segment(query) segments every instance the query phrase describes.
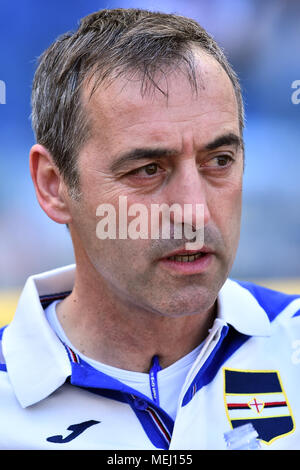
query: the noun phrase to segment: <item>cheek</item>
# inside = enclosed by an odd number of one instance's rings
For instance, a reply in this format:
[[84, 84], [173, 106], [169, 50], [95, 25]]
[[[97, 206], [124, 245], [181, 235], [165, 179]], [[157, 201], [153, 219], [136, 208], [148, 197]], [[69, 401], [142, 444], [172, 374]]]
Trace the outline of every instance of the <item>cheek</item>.
[[221, 189], [215, 190], [217, 189], [212, 190], [209, 207], [212, 220], [219, 227], [225, 239], [235, 238], [238, 234], [240, 225], [242, 201], [242, 183], [240, 181], [235, 184], [231, 183]]
[[89, 254], [90, 259], [96, 270], [99, 273], [113, 286], [118, 290], [125, 292], [129, 292], [137, 294], [138, 291], [142, 290], [148, 285], [152, 278], [152, 271], [149, 267], [145, 254], [149, 248], [146, 240], [117, 240], [98, 240]]
[[[110, 199], [109, 203], [102, 203], [98, 207], [102, 211], [97, 211], [97, 215], [91, 217], [91, 224], [93, 231], [93, 238], [90, 253], [97, 259], [98, 257], [99, 268], [101, 271], [101, 266], [114, 270], [117, 277], [123, 276], [130, 277], [135, 273], [142, 273], [145, 269], [146, 260], [145, 260], [149, 247], [149, 217], [140, 216], [139, 212], [135, 215], [129, 215], [130, 199], [124, 196], [114, 202]], [[144, 226], [147, 239], [135, 238], [140, 232], [142, 226]], [[105, 208], [109, 209], [109, 216]], [[143, 219], [144, 223], [140, 223]], [[106, 206], [101, 205], [106, 204]]]

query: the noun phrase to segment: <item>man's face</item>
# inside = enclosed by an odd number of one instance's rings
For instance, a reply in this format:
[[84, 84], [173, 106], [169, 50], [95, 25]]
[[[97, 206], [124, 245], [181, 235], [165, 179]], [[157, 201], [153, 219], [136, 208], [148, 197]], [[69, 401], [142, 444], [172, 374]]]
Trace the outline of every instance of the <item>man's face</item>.
[[[70, 226], [78, 268], [88, 270], [94, 279], [104, 279], [108, 290], [123, 301], [133, 306], [168, 316], [177, 316], [206, 312], [214, 303], [219, 290], [226, 279], [233, 263], [238, 243], [240, 226], [243, 161], [237, 104], [232, 84], [224, 71], [214, 59], [198, 52], [199, 85], [197, 94], [193, 91], [189, 82], [182, 72], [171, 72], [168, 76], [168, 100], [158, 91], [141, 96], [139, 81], [119, 79], [107, 88], [99, 90], [88, 100], [88, 90], [85, 90], [85, 107], [92, 126], [91, 137], [80, 152], [78, 163], [81, 185], [81, 198], [78, 202], [70, 201], [72, 220]], [[151, 233], [147, 239], [118, 239], [119, 199], [126, 196], [128, 208], [135, 203], [143, 204], [151, 219], [151, 208], [153, 204], [164, 204], [192, 204], [194, 222], [196, 204], [204, 204], [204, 244], [207, 252], [198, 259], [166, 259], [176, 251], [184, 250], [186, 240], [172, 239], [151, 239]], [[97, 206], [108, 203], [115, 207], [117, 224], [117, 239], [100, 240], [95, 233], [99, 218], [96, 214]], [[171, 227], [174, 222], [171, 212]]]

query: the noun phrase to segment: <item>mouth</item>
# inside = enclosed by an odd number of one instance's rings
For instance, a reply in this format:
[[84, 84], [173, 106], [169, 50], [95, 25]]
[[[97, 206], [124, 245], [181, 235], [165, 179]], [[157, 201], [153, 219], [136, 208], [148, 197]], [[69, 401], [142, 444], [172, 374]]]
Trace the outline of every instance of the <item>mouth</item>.
[[183, 249], [175, 251], [162, 258], [159, 260], [163, 266], [169, 270], [183, 274], [195, 274], [200, 273], [206, 270], [210, 264], [212, 260], [213, 255], [213, 251], [203, 246], [201, 250], [187, 250]]
[[167, 260], [181, 262], [192, 262], [210, 253], [212, 253], [212, 250], [211, 250], [206, 247], [202, 247], [201, 250], [189, 250], [183, 249], [172, 252], [161, 259], [163, 260]]
[[193, 253], [184, 253], [172, 256], [165, 258], [171, 261], [184, 262], [192, 262], [200, 258], [206, 254], [202, 252], [197, 252]]

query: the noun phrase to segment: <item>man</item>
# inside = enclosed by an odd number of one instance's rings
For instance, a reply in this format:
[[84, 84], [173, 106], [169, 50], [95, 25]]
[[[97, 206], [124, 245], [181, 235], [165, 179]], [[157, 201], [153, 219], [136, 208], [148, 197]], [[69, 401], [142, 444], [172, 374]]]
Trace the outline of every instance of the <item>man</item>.
[[[48, 216], [58, 223], [68, 225], [74, 248], [76, 264], [28, 278], [13, 320], [3, 331], [1, 386], [1, 448], [11, 449], [226, 449], [224, 432], [250, 422], [256, 430], [262, 447], [273, 449], [300, 448], [300, 435], [295, 426], [300, 419], [297, 391], [299, 378], [294, 346], [299, 337], [300, 298], [277, 293], [257, 286], [228, 279], [238, 244], [240, 225], [243, 167], [243, 107], [238, 80], [219, 47], [196, 22], [179, 16], [129, 9], [99, 11], [83, 19], [77, 31], [59, 38], [42, 56], [34, 79], [32, 99], [32, 118], [37, 141], [30, 151], [30, 170], [39, 203]], [[151, 217], [134, 219], [136, 204], [151, 216], [153, 208], [165, 204], [169, 211], [170, 237], [161, 236], [165, 217], [158, 215], [159, 236], [150, 236]], [[205, 243], [191, 245], [202, 225]], [[191, 235], [174, 236], [178, 227], [190, 227]], [[113, 207], [116, 218], [100, 219]], [[129, 236], [129, 225], [136, 220], [135, 236]]]

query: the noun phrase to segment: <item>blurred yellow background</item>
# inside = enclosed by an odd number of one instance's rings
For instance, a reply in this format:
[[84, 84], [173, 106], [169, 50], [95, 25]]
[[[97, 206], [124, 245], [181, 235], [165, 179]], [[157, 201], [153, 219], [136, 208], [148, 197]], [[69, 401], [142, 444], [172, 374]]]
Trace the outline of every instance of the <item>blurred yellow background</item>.
[[[11, 320], [14, 314], [18, 301], [20, 294], [19, 290], [0, 291], [0, 326], [8, 324]], [[290, 294], [300, 294], [300, 279], [294, 279], [272, 280], [265, 279], [261, 280], [251, 280], [251, 281], [263, 286], [276, 290]]]
[[0, 326], [2, 326], [8, 324], [11, 320], [14, 314], [17, 304], [20, 293], [20, 291], [16, 290], [7, 290], [9, 291], [4, 291], [0, 292]]

